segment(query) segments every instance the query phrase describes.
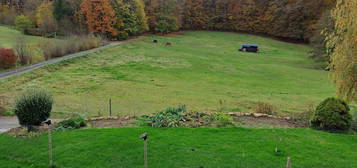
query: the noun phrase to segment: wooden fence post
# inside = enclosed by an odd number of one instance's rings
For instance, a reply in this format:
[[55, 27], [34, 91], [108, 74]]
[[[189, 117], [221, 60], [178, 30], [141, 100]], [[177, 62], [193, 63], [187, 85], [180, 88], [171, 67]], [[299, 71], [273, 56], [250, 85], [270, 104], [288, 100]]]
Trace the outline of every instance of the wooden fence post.
[[51, 168], [55, 167], [53, 161], [53, 153], [52, 138], [52, 134], [51, 127], [52, 121], [50, 120], [46, 120], [48, 121], [42, 122], [47, 125], [48, 131], [48, 150], [49, 164], [49, 168]]
[[52, 135], [50, 126], [47, 127], [49, 127], [48, 130], [48, 144], [49, 152], [48, 150], [49, 154], [48, 153], [49, 157], [49, 166], [50, 168], [54, 167], [53, 164], [53, 152], [52, 147], [53, 149], [52, 142]]
[[146, 133], [143, 134], [139, 137], [144, 140], [144, 168], [148, 168], [148, 153], [147, 144], [148, 134]]
[[109, 108], [110, 118], [112, 115], [112, 101], [113, 100], [109, 99]]
[[286, 168], [291, 168], [291, 158], [289, 157], [288, 156], [287, 161]]

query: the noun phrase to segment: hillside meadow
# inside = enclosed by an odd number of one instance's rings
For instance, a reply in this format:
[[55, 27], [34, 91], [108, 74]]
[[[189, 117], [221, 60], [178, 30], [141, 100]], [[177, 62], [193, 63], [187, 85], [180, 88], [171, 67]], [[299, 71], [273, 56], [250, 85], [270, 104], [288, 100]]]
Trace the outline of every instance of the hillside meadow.
[[[0, 96], [8, 102], [8, 108], [10, 109], [15, 96], [27, 89], [39, 87], [49, 90], [55, 97], [54, 113], [81, 113], [89, 116], [108, 115], [108, 100], [112, 99], [113, 114], [120, 116], [149, 114], [170, 106], [181, 104], [187, 105], [190, 110], [201, 111], [215, 111], [219, 108], [228, 111], [253, 112], [258, 102], [263, 102], [273, 105], [279, 114], [290, 114], [304, 112], [328, 97], [334, 96], [334, 89], [328, 77], [328, 72], [318, 69], [318, 65], [312, 60], [308, 58], [311, 47], [307, 45], [287, 43], [253, 35], [232, 33], [196, 31], [167, 36], [148, 35], [127, 41], [116, 47], [57, 64], [52, 65], [17, 76], [1, 80]], [[255, 54], [238, 52], [240, 45], [246, 43], [252, 43], [260, 45], [260, 52]], [[165, 42], [172, 42], [172, 46], [165, 47]], [[151, 43], [154, 39], [158, 40], [159, 44]]]

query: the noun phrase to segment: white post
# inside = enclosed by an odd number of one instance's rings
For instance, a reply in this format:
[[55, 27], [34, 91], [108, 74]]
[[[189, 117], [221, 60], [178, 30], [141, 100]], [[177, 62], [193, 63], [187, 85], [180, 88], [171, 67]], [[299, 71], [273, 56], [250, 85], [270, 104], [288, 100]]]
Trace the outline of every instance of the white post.
[[291, 158], [289, 157], [288, 156], [287, 161], [286, 168], [291, 168]]

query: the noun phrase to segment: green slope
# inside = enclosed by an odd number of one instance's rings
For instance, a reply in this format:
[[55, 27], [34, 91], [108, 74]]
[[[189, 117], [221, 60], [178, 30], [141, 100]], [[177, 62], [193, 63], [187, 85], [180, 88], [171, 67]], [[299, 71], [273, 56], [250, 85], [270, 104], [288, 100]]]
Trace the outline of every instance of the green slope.
[[[48, 89], [54, 94], [56, 102], [54, 111], [75, 112], [85, 113], [90, 116], [108, 113], [108, 101], [111, 97], [113, 104], [113, 114], [122, 116], [146, 114], [179, 104], [186, 104], [191, 110], [208, 111], [213, 111], [222, 105], [228, 111], [241, 111], [245, 112], [254, 111], [257, 102], [266, 102], [275, 106], [280, 113], [304, 112], [312, 105], [315, 105], [327, 97], [334, 96], [334, 91], [327, 72], [315, 69], [316, 64], [308, 58], [311, 46], [287, 43], [252, 35], [216, 32], [188, 32], [182, 35], [161, 37], [150, 35], [126, 42], [120, 46], [69, 61], [30, 72], [20, 76], [0, 81], [0, 95], [6, 97], [11, 103], [13, 96], [28, 88], [41, 87]], [[238, 52], [238, 47], [244, 43], [255, 43], [260, 45], [262, 51], [256, 54]], [[173, 47], [164, 47], [165, 42], [173, 42]], [[152, 44], [152, 39], [159, 39], [159, 44]]]

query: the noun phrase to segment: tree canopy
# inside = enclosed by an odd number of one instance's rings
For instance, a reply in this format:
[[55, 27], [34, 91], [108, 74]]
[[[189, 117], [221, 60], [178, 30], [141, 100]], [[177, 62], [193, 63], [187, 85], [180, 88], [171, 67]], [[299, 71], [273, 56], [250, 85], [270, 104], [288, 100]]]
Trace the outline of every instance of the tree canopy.
[[337, 88], [337, 95], [342, 98], [348, 101], [355, 100], [357, 99], [357, 19], [356, 21], [357, 13], [357, 1], [351, 0], [352, 1], [338, 0], [336, 7], [332, 12], [332, 16], [335, 21], [335, 31], [332, 33], [328, 32], [326, 40], [326, 47], [328, 48], [331, 60], [331, 64], [330, 64], [332, 73], [331, 74]]

